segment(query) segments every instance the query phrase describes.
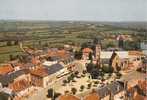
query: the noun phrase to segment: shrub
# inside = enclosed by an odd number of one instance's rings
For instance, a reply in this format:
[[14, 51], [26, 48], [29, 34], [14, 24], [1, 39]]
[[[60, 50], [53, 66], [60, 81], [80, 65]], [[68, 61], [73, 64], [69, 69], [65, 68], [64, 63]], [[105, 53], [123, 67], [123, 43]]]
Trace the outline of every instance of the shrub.
[[81, 77], [85, 77], [87, 75], [82, 74]]
[[100, 82], [96, 81], [95, 80], [94, 84], [98, 84]]
[[103, 66], [102, 69], [103, 72], [108, 73], [112, 73], [113, 71], [113, 67], [109, 66]]
[[103, 77], [101, 80], [102, 82], [106, 80], [104, 79]]
[[74, 56], [75, 59], [79, 59], [78, 60], [82, 58], [82, 52], [80, 51], [75, 51]]
[[69, 84], [72, 79], [71, 76], [69, 76], [67, 77], [67, 81]]
[[80, 88], [81, 91], [83, 91], [85, 87], [84, 85], [81, 85]]
[[71, 79], [74, 79], [75, 75], [76, 74], [71, 73], [73, 74], [70, 75]]
[[118, 66], [117, 65], [116, 69], [118, 72], [122, 69]]
[[12, 46], [12, 42], [11, 41], [7, 41], [7, 46]]
[[63, 80], [63, 84], [66, 85], [67, 81], [68, 80]]
[[48, 92], [47, 96], [48, 98], [52, 98], [53, 96], [53, 89], [51, 87], [49, 90], [48, 88]]
[[117, 77], [115, 78], [119, 79], [121, 79], [119, 78], [123, 75], [122, 74], [118, 72], [117, 74], [116, 72]]
[[52, 100], [56, 100], [56, 98], [57, 98], [62, 94], [60, 93], [54, 93], [54, 99]]
[[74, 94], [75, 95], [77, 91], [77, 89], [76, 88], [72, 88], [71, 90], [72, 94]]
[[76, 76], [80, 73], [77, 71], [74, 73], [75, 75]]
[[85, 74], [88, 72], [85, 70], [83, 70], [82, 73]]
[[90, 89], [92, 85], [90, 82], [88, 85], [87, 83], [87, 89]]

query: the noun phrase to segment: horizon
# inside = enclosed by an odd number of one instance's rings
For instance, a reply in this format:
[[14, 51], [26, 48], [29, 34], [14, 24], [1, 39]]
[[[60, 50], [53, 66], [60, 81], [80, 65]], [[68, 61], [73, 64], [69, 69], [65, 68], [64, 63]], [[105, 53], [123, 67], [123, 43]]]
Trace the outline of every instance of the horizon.
[[112, 23], [110, 22], [114, 23], [112, 22], [116, 23], [114, 22], [118, 23], [122, 23], [125, 22], [123, 23], [127, 22], [131, 22], [129, 23], [136, 22], [147, 23], [147, 21], [138, 21], [140, 20], [134, 21], [129, 20], [131, 21], [104, 21], [90, 20], [40, 20], [26, 19], [0, 19], [0, 21], [6, 21], [19, 22], [19, 21], [22, 22], [47, 22], [45, 21], [50, 22], [103, 22], [101, 23], [106, 22], [110, 23], [108, 22]]

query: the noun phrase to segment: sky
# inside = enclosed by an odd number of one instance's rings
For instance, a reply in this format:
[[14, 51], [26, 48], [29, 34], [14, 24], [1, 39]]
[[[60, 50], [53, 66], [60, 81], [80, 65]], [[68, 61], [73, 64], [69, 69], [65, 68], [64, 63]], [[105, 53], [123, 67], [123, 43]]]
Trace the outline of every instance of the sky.
[[94, 21], [147, 21], [147, 0], [0, 0], [0, 19], [3, 20], [8, 20], [6, 19], [13, 20], [75, 20]]

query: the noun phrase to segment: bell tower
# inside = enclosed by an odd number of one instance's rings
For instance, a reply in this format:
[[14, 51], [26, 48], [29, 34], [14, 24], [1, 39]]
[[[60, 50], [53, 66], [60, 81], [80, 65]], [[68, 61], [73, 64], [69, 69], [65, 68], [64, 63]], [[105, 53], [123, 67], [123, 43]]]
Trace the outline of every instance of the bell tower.
[[101, 65], [100, 61], [101, 47], [101, 37], [95, 37], [93, 41], [93, 42], [95, 49], [95, 61], [96, 61], [98, 66], [100, 67]]
[[101, 49], [101, 45], [99, 44], [96, 45], [95, 55], [96, 59], [99, 59], [100, 57]]
[[100, 67], [100, 59], [101, 49], [101, 45], [100, 44], [96, 44], [95, 49], [95, 58], [97, 62], [97, 63]]

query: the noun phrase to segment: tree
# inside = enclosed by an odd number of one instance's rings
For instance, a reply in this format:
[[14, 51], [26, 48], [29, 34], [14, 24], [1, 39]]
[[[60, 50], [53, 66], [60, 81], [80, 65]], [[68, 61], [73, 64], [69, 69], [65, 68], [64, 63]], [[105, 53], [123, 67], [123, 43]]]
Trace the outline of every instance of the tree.
[[72, 77], [70, 76], [67, 77], [67, 81], [69, 84], [72, 79]]
[[106, 80], [102, 77], [101, 81], [104, 82]]
[[99, 75], [99, 71], [98, 68], [93, 68], [91, 72], [91, 75], [92, 79], [97, 79]]
[[115, 43], [111, 41], [112, 42], [107, 42], [109, 43], [105, 46], [108, 48], [111, 47], [115, 47]]
[[65, 86], [67, 82], [67, 80], [63, 80], [63, 85]]
[[95, 36], [93, 40], [93, 44], [101, 44], [102, 37], [100, 36]]
[[103, 72], [106, 73], [112, 73], [114, 69], [113, 68], [112, 66], [103, 66], [102, 69]]
[[75, 51], [74, 56], [74, 58], [79, 60], [80, 59], [82, 58], [82, 51]]
[[77, 71], [74, 73], [76, 77], [78, 76], [79, 72]]
[[92, 85], [90, 82], [88, 85], [87, 83], [87, 89], [90, 89]]
[[12, 46], [12, 42], [11, 41], [7, 41], [7, 46]]
[[82, 85], [80, 87], [80, 91], [83, 91], [85, 87], [86, 86]]
[[91, 72], [95, 65], [91, 62], [88, 64], [87, 63], [86, 69], [88, 73], [92, 73]]
[[123, 48], [124, 46], [124, 40], [123, 39], [119, 39], [118, 44], [119, 48]]
[[88, 47], [87, 43], [82, 43], [81, 48], [81, 49], [86, 48]]
[[48, 47], [49, 46], [47, 42], [42, 46], [44, 47]]
[[124, 49], [129, 50], [138, 50], [140, 48], [139, 41], [125, 41]]
[[48, 92], [47, 97], [49, 98], [53, 98], [53, 92], [54, 92], [52, 88], [51, 88], [47, 90], [49, 91]]
[[121, 69], [120, 65], [119, 67], [117, 63], [116, 68], [116, 69], [118, 73]]
[[39, 39], [38, 44], [39, 45], [40, 45], [41, 47], [42, 43]]
[[85, 74], [88, 72], [85, 70], [83, 70], [82, 73]]
[[56, 98], [57, 98], [62, 95], [60, 94], [62, 93], [56, 93], [55, 91], [54, 96], [52, 100], [56, 100]]
[[70, 76], [72, 81], [74, 80], [75, 74], [72, 73]]
[[17, 39], [15, 42], [14, 40], [14, 45], [18, 45], [19, 43], [19, 41]]
[[92, 62], [93, 61], [92, 52], [90, 52], [89, 55], [89, 60]]
[[120, 72], [119, 72], [117, 72], [116, 75], [119, 80], [122, 75]]
[[11, 53], [9, 56], [10, 61], [14, 60], [14, 57]]
[[76, 88], [72, 88], [71, 90], [72, 94], [74, 94], [75, 95], [77, 91], [77, 89]]
[[95, 81], [94, 84], [99, 84], [99, 82], [97, 81]]

